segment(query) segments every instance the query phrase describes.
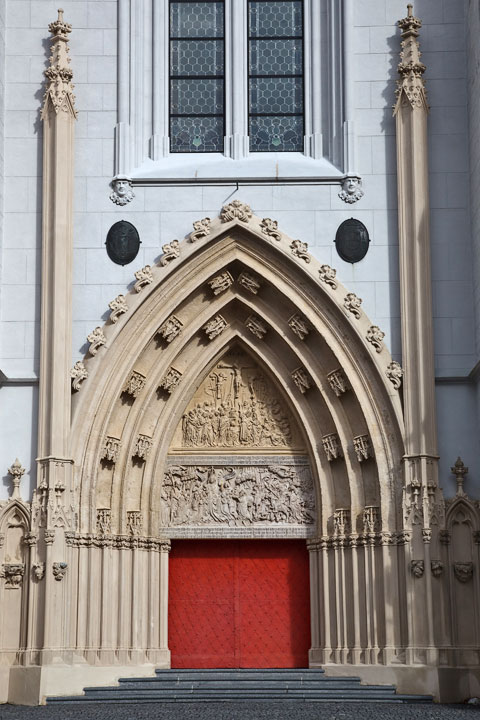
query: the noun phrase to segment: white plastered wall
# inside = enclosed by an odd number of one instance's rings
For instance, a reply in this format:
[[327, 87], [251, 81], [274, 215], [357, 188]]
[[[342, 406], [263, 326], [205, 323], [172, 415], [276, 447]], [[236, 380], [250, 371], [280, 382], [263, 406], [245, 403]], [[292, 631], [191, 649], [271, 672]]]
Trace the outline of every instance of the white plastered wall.
[[[215, 217], [223, 204], [236, 197], [250, 204], [257, 215], [276, 218], [284, 232], [308, 242], [313, 255], [336, 268], [341, 282], [362, 298], [365, 311], [385, 332], [387, 344], [397, 360], [401, 357], [399, 307], [394, 120], [392, 114], [400, 34], [394, 23], [406, 14], [406, 0], [354, 0], [355, 125], [357, 136], [357, 165], [364, 182], [365, 196], [353, 207], [338, 199], [339, 185], [295, 186], [270, 185], [239, 187], [234, 185], [136, 188], [134, 201], [121, 209], [108, 199], [113, 168], [117, 86], [117, 0], [69, 0], [63, 3], [66, 21], [74, 25], [70, 43], [77, 101], [74, 257], [74, 313], [72, 363], [86, 352], [86, 335], [107, 318], [108, 303], [132, 282], [134, 271], [158, 258], [163, 244], [190, 231], [192, 221], [205, 216]], [[414, 11], [423, 21], [421, 40], [430, 104], [431, 229], [437, 375], [445, 379], [439, 386], [440, 482], [448, 495], [453, 491], [448, 469], [460, 452], [470, 468], [469, 488], [480, 487], [480, 463], [475, 439], [478, 429], [472, 386], [463, 383], [475, 364], [472, 267], [469, 204], [469, 176], [467, 122], [467, 76], [464, 9], [468, 0], [416, 0]], [[39, 116], [48, 51], [48, 23], [56, 18], [58, 3], [50, 0], [7, 0], [5, 152], [5, 224], [2, 253], [1, 369], [8, 378], [22, 378], [28, 385], [3, 387], [0, 393], [0, 426], [8, 428], [0, 455], [1, 467], [8, 467], [18, 454], [28, 471], [35, 463], [34, 397], [38, 363], [40, 213], [41, 127]], [[363, 221], [373, 239], [367, 257], [355, 267], [341, 261], [332, 242], [339, 223], [353, 216]], [[143, 240], [138, 258], [123, 269], [108, 260], [104, 244], [109, 226], [123, 218], [135, 223]], [[7, 497], [7, 482], [0, 484], [0, 498]], [[27, 496], [29, 479], [26, 474], [22, 483]]]

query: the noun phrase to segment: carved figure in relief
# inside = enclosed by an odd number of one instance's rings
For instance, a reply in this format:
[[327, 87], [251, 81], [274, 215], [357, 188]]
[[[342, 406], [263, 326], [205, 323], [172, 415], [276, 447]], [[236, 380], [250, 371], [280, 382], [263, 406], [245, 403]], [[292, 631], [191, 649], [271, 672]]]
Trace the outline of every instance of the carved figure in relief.
[[207, 322], [201, 329], [207, 334], [209, 340], [211, 340], [218, 336], [229, 326], [226, 320], [220, 315], [216, 315], [216, 316]]
[[176, 317], [172, 315], [165, 321], [159, 329], [159, 333], [164, 340], [168, 343], [172, 342], [180, 333], [183, 326], [183, 323]]
[[126, 176], [117, 175], [111, 182], [112, 192], [109, 197], [112, 202], [118, 205], [123, 206], [132, 201], [135, 196], [133, 189], [132, 180]]
[[259, 368], [251, 362], [247, 356], [228, 355], [213, 369], [194, 400], [183, 416], [181, 431], [183, 447], [217, 447], [232, 448], [263, 447], [268, 448], [289, 446], [292, 442], [291, 417], [276, 395], [273, 388]]
[[231, 526], [247, 526], [253, 524], [285, 523], [290, 524], [312, 524], [315, 520], [315, 504], [312, 478], [308, 467], [295, 468], [280, 466], [256, 466], [252, 467], [172, 466], [165, 474], [161, 497], [162, 501], [161, 518], [164, 526], [219, 524]]
[[232, 285], [234, 281], [232, 276], [230, 272], [226, 271], [211, 279], [208, 283], [215, 296], [216, 295], [220, 294], [228, 289]]

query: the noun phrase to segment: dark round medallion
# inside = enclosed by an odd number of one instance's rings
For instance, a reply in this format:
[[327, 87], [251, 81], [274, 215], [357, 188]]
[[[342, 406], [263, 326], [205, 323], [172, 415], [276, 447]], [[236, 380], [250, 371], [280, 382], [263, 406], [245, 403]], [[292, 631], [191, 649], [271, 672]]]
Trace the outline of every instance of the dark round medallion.
[[129, 221], [121, 220], [113, 225], [108, 232], [106, 242], [105, 241], [108, 257], [115, 263], [123, 266], [129, 264], [134, 260], [138, 253], [141, 241], [137, 229]]
[[351, 263], [356, 263], [363, 259], [368, 251], [370, 240], [368, 231], [365, 225], [361, 221], [351, 218], [344, 221], [338, 228], [335, 240], [336, 248], [339, 255], [344, 261]]

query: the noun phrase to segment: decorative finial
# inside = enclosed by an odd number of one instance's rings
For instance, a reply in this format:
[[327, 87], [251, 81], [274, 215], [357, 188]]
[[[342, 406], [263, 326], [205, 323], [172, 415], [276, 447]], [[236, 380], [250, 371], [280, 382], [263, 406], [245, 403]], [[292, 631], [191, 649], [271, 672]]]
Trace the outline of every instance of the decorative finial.
[[466, 467], [460, 457], [458, 457], [455, 463], [455, 465], [451, 468], [451, 472], [456, 476], [457, 490], [457, 497], [466, 495], [463, 488], [464, 480], [465, 477], [468, 473], [468, 467]]
[[14, 500], [21, 500], [21, 497], [19, 488], [21, 479], [25, 472], [25, 467], [24, 469], [17, 457], [15, 461], [10, 468], [6, 471], [12, 476], [12, 480], [13, 488], [11, 499]]
[[61, 110], [70, 113], [76, 118], [72, 81], [73, 73], [70, 67], [70, 58], [68, 54], [68, 36], [72, 30], [71, 24], [65, 22], [63, 17], [64, 9], [58, 9], [58, 16], [57, 20], [49, 24], [48, 28], [52, 35], [50, 39], [52, 46], [50, 60], [50, 65], [45, 72], [47, 83], [42, 111], [42, 117], [44, 120], [50, 107], [57, 113]]
[[422, 21], [413, 15], [413, 5], [408, 3], [407, 8], [408, 13], [406, 17], [398, 21], [398, 25], [402, 31], [400, 60], [398, 70], [401, 77], [397, 82], [397, 88], [396, 92], [397, 100], [395, 111], [396, 113], [400, 105], [405, 102], [409, 103], [412, 108], [419, 108], [428, 109], [425, 85], [422, 77], [427, 67], [420, 60], [421, 54], [418, 41], [419, 31], [422, 25]]

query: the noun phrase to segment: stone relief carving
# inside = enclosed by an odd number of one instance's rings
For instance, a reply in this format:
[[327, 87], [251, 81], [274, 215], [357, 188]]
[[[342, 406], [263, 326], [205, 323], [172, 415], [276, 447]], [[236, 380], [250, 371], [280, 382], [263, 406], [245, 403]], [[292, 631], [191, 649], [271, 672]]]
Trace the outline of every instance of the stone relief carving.
[[85, 367], [82, 361], [77, 361], [74, 366], [71, 370], [70, 375], [72, 379], [72, 386], [74, 391], [79, 391], [82, 383], [88, 376], [88, 372]]
[[295, 384], [302, 394], [304, 394], [312, 387], [312, 383], [310, 378], [304, 368], [300, 367], [292, 371], [291, 375], [293, 380]]
[[211, 279], [208, 283], [215, 296], [220, 294], [224, 292], [234, 284], [234, 280], [229, 271], [225, 271]]
[[109, 198], [112, 202], [120, 206], [124, 206], [133, 200], [135, 196], [133, 189], [132, 179], [126, 176], [117, 175], [111, 182], [112, 191]]
[[35, 546], [38, 540], [38, 536], [36, 532], [34, 532], [28, 531], [30, 532], [26, 532], [23, 538], [23, 541], [26, 546], [31, 548]]
[[417, 578], [421, 578], [422, 577], [424, 573], [425, 565], [424, 560], [412, 560], [411, 563], [411, 571], [413, 575]]
[[378, 326], [374, 325], [368, 329], [366, 338], [368, 342], [372, 344], [378, 354], [383, 350], [383, 341], [385, 334]]
[[22, 476], [24, 475], [26, 471], [23, 467], [18, 458], [16, 458], [14, 462], [7, 470], [12, 479], [12, 489], [11, 500], [21, 500], [20, 489], [20, 484]]
[[362, 187], [362, 179], [356, 176], [351, 176], [344, 179], [342, 183], [342, 188], [338, 194], [339, 198], [347, 203], [352, 204], [356, 202], [362, 198], [364, 194]]
[[308, 324], [299, 314], [295, 314], [288, 320], [288, 324], [292, 331], [302, 340], [303, 340], [309, 335], [310, 329]]
[[136, 280], [134, 287], [135, 290], [138, 294], [145, 287], [153, 282], [153, 276], [150, 265], [146, 265], [145, 267], [139, 270], [134, 273]]
[[250, 315], [245, 322], [245, 325], [249, 331], [259, 339], [263, 339], [268, 330], [267, 324], [259, 317], [255, 315]]
[[251, 209], [248, 205], [243, 203], [239, 200], [234, 200], [223, 207], [220, 213], [220, 218], [223, 224], [237, 219], [243, 222], [248, 223], [253, 214]]
[[431, 561], [431, 571], [433, 576], [435, 577], [439, 577], [443, 574], [444, 568], [444, 563], [440, 561]]
[[210, 466], [173, 466], [165, 473], [161, 498], [161, 523], [163, 527], [183, 525], [201, 525], [222, 524], [230, 526], [244, 526], [258, 524], [313, 524], [315, 520], [315, 502], [313, 484], [308, 466], [301, 468], [279, 465], [214, 467]]
[[454, 562], [454, 572], [455, 576], [460, 582], [465, 583], [471, 579], [473, 575], [473, 562]]
[[333, 519], [334, 529], [334, 533], [337, 535], [345, 535], [349, 533], [351, 529], [350, 516], [350, 510], [345, 508], [339, 508], [334, 511]]
[[65, 562], [54, 562], [52, 568], [53, 575], [56, 581], [62, 581], [66, 574], [69, 565]]
[[263, 218], [260, 224], [261, 230], [262, 228], [262, 233], [271, 237], [277, 241], [281, 241], [282, 235], [278, 228], [278, 222], [269, 218]]
[[219, 314], [213, 318], [208, 321], [202, 328], [202, 329], [206, 334], [209, 340], [211, 340], [220, 335], [229, 325], [225, 319]]
[[172, 261], [180, 256], [180, 245], [179, 240], [175, 239], [168, 243], [162, 246], [163, 255], [160, 261], [161, 266], [165, 266]]
[[106, 462], [116, 463], [118, 459], [121, 447], [121, 443], [120, 439], [108, 435], [105, 439], [101, 452], [101, 459], [108, 461]]
[[400, 364], [396, 361], [392, 361], [388, 366], [386, 371], [386, 375], [388, 379], [393, 383], [394, 388], [398, 390], [401, 386], [403, 374], [404, 374], [403, 370]]
[[111, 527], [112, 513], [111, 509], [105, 508], [97, 509], [96, 520], [96, 524], [97, 532], [101, 535], [106, 535], [111, 533]]
[[359, 435], [361, 436], [354, 437], [353, 440], [354, 449], [358, 462], [362, 462], [370, 457], [371, 457], [372, 450], [370, 440], [368, 435]]
[[211, 232], [211, 222], [210, 218], [206, 217], [206, 218], [193, 222], [193, 226], [194, 230], [190, 235], [189, 239], [191, 243], [193, 243], [202, 238], [209, 236]]
[[36, 581], [40, 582], [44, 577], [45, 575], [45, 571], [46, 567], [45, 562], [43, 562], [37, 561], [39, 562], [34, 562], [32, 566], [33, 575]]
[[23, 563], [14, 563], [6, 562], [1, 567], [0, 574], [5, 580], [5, 589], [19, 589], [22, 583], [25, 570], [25, 567]]
[[140, 511], [127, 511], [127, 530], [129, 535], [133, 537], [137, 537], [141, 534], [143, 525], [142, 515]]
[[132, 371], [131, 375], [123, 387], [122, 392], [128, 395], [133, 399], [137, 398], [139, 394], [144, 387], [146, 382], [146, 377], [141, 373], [137, 371]]
[[239, 285], [245, 289], [253, 294], [257, 295], [261, 285], [259, 279], [255, 276], [245, 271], [240, 274], [238, 281]]
[[168, 538], [137, 537], [124, 535], [119, 535], [101, 536], [88, 533], [78, 533], [68, 532], [64, 534], [67, 547], [88, 548], [102, 548], [107, 547], [117, 549], [124, 549], [131, 550], [137, 548], [150, 551], [169, 553], [172, 544]]
[[174, 446], [188, 448], [227, 448], [239, 450], [243, 448], [285, 449], [292, 446], [301, 447], [298, 431], [289, 412], [278, 396], [278, 392], [257, 365], [247, 354], [231, 352], [224, 356], [214, 367], [195, 394], [183, 417], [175, 435]]
[[422, 531], [422, 539], [424, 543], [428, 544], [431, 542], [432, 536], [432, 530], [429, 528], [423, 528]]
[[110, 320], [112, 323], [116, 323], [122, 314], [126, 313], [128, 310], [128, 306], [124, 295], [120, 293], [115, 299], [111, 301], [108, 305], [111, 311], [110, 316]]
[[139, 434], [135, 443], [134, 450], [134, 456], [142, 460], [146, 461], [150, 452], [152, 445], [152, 438], [143, 434]]
[[323, 264], [320, 268], [319, 273], [320, 280], [330, 286], [334, 290], [336, 290], [338, 286], [336, 279], [336, 270], [332, 268], [327, 264]]
[[337, 369], [327, 374], [327, 379], [330, 386], [333, 391], [338, 398], [347, 391], [347, 383], [345, 377], [340, 369]]
[[293, 240], [290, 246], [293, 255], [294, 255], [300, 259], [303, 259], [307, 263], [311, 263], [311, 258], [308, 252], [308, 244], [300, 240], [296, 239], [297, 240]]
[[171, 343], [180, 333], [183, 326], [183, 323], [176, 317], [172, 315], [165, 321], [159, 329], [158, 333], [167, 343]]
[[365, 533], [377, 533], [380, 529], [380, 510], [378, 506], [372, 506], [365, 506], [363, 513], [363, 527]]
[[44, 530], [44, 541], [46, 545], [51, 545], [54, 543], [55, 537], [55, 530]]
[[322, 437], [322, 444], [327, 457], [327, 461], [331, 462], [339, 458], [343, 457], [343, 454], [339, 438], [337, 433], [331, 433]]
[[362, 299], [358, 297], [353, 293], [348, 293], [344, 300], [344, 306], [346, 310], [353, 314], [356, 319], [360, 319], [361, 315], [360, 307], [362, 303]]
[[96, 355], [100, 347], [105, 346], [107, 342], [105, 336], [101, 327], [97, 327], [87, 336], [87, 340], [90, 344], [88, 352], [93, 356]]
[[171, 394], [175, 388], [176, 388], [180, 381], [182, 374], [181, 372], [172, 367], [170, 367], [167, 373], [161, 381], [158, 387], [164, 390], [168, 393]]

